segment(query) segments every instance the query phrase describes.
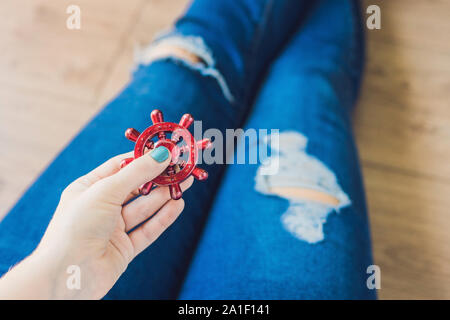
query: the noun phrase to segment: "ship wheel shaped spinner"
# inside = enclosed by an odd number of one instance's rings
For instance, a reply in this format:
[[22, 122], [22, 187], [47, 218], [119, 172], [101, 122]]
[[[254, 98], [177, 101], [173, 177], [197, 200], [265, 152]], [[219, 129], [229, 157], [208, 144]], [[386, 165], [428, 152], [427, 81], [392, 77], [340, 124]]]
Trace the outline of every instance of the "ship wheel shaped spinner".
[[181, 198], [182, 194], [180, 183], [192, 175], [198, 180], [206, 180], [209, 174], [203, 169], [196, 167], [199, 151], [208, 148], [212, 145], [210, 139], [204, 139], [197, 142], [188, 130], [189, 126], [193, 123], [194, 119], [190, 114], [183, 115], [179, 123], [164, 122], [163, 115], [160, 110], [153, 110], [151, 114], [152, 125], [140, 133], [136, 129], [130, 128], [126, 130], [125, 137], [135, 143], [134, 154], [134, 158], [127, 158], [123, 160], [120, 166], [123, 168], [134, 160], [142, 156], [153, 149], [162, 146], [166, 147], [171, 154], [171, 161], [167, 169], [159, 176], [143, 185], [139, 189], [140, 195], [148, 195], [154, 187], [161, 186], [168, 186], [170, 191], [171, 198], [175, 200]]

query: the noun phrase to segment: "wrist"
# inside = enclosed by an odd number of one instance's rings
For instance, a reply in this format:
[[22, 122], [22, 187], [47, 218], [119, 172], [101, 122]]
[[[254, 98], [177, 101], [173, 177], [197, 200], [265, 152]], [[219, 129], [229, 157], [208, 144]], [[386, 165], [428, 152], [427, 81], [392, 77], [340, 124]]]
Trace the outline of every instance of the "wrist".
[[86, 268], [86, 263], [81, 259], [76, 258], [75, 255], [68, 255], [67, 253], [76, 251], [71, 249], [43, 248], [38, 248], [30, 257], [29, 267], [39, 271], [40, 276], [44, 279], [42, 285], [47, 288], [48, 295], [48, 299], [90, 299], [94, 298], [89, 281], [83, 278], [87, 276]]
[[49, 268], [48, 261], [44, 263], [40, 263], [40, 259], [33, 254], [16, 265], [7, 273], [3, 277], [0, 281], [0, 299], [51, 299], [51, 285], [49, 276], [51, 268]]

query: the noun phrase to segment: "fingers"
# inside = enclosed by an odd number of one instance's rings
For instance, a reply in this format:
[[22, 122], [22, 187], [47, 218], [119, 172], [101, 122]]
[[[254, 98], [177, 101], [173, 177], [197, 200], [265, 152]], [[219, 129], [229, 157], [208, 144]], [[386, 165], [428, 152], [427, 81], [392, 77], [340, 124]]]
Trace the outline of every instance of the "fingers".
[[156, 240], [177, 218], [180, 214], [184, 208], [184, 202], [183, 198], [178, 200], [171, 200], [164, 205], [155, 216], [131, 233], [130, 232], [129, 236], [134, 248], [135, 256], [136, 256]]
[[161, 146], [154, 149], [150, 152], [136, 159], [125, 167], [113, 175], [99, 181], [88, 190], [88, 192], [99, 192], [98, 194], [102, 196], [103, 200], [113, 204], [122, 205], [127, 196], [141, 185], [148, 181], [152, 180], [159, 175], [166, 169], [170, 162], [170, 153], [167, 148]]
[[123, 202], [123, 205], [127, 204], [129, 202], [139, 196], [140, 196], [140, 194], [139, 189], [136, 189], [134, 190], [128, 195], [127, 196]]
[[65, 189], [64, 194], [78, 194], [84, 191], [98, 181], [114, 174], [120, 170], [120, 164], [123, 159], [128, 158], [133, 156], [133, 152], [129, 152], [127, 153], [118, 155], [108, 160], [90, 172], [74, 181]]
[[[171, 199], [169, 189], [168, 187], [158, 187], [149, 194], [149, 195], [141, 197], [137, 199], [123, 207], [122, 212], [123, 220], [124, 218], [126, 232], [127, 232], [139, 224], [146, 220], [158, 210]], [[183, 191], [187, 190], [193, 183], [194, 179], [191, 177], [181, 183], [180, 186]]]

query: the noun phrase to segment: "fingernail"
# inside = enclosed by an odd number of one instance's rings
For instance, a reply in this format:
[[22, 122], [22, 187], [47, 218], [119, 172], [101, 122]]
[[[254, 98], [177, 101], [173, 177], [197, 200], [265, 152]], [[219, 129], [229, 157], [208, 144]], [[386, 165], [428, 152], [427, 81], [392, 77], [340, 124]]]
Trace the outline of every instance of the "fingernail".
[[165, 161], [169, 156], [169, 151], [166, 147], [162, 146], [160, 146], [156, 148], [149, 153], [151, 157], [155, 160], [160, 163]]

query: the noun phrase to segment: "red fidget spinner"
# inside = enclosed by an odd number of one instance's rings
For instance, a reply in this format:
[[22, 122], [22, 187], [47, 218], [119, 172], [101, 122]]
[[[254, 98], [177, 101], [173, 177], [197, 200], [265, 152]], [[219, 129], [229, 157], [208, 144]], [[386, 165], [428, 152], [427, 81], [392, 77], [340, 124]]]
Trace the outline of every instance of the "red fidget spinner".
[[152, 110], [151, 115], [152, 125], [140, 133], [136, 129], [130, 128], [125, 131], [125, 137], [135, 143], [134, 154], [134, 158], [127, 158], [123, 160], [120, 166], [122, 168], [151, 150], [160, 146], [166, 147], [171, 154], [171, 161], [167, 169], [159, 176], [138, 188], [141, 195], [145, 195], [149, 194], [153, 187], [162, 186], [169, 186], [171, 198], [175, 200], [181, 198], [182, 192], [179, 184], [186, 179], [192, 174], [198, 180], [206, 180], [209, 174], [203, 169], [196, 167], [199, 151], [211, 147], [212, 143], [209, 139], [205, 139], [196, 141], [188, 129], [195, 119], [189, 114], [184, 114], [178, 124], [170, 122], [164, 122], [161, 110]]

